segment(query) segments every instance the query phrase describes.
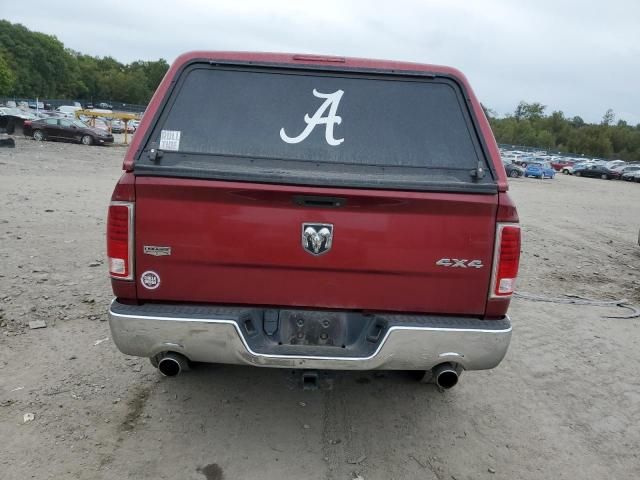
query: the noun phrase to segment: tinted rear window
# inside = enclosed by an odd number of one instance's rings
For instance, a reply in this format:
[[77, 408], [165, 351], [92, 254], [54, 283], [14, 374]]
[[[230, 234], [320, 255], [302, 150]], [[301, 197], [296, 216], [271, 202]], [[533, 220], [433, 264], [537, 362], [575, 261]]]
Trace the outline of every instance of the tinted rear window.
[[[484, 157], [459, 88], [453, 81], [442, 78], [327, 73], [288, 70], [198, 66], [185, 70], [158, 119], [136, 164], [136, 171], [269, 181], [288, 181], [292, 183], [322, 183], [359, 186], [361, 182], [372, 182], [377, 185], [396, 184], [408, 186], [467, 182], [491, 184], [490, 174], [479, 182], [469, 174]], [[153, 162], [146, 153], [153, 146], [162, 149], [162, 158]]]

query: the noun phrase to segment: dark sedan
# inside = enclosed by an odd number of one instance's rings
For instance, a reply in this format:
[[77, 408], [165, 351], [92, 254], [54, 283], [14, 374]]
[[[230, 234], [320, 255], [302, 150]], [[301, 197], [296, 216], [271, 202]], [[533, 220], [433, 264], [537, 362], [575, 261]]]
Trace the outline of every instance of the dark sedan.
[[63, 118], [47, 118], [34, 121], [25, 121], [24, 126], [24, 135], [31, 136], [37, 141], [48, 140], [47, 139], [79, 142], [85, 145], [113, 143], [114, 139], [110, 133], [106, 132], [90, 127], [78, 120], [67, 119]]
[[608, 168], [604, 165], [592, 164], [588, 164], [584, 165], [575, 167], [573, 171], [573, 175], [580, 177], [580, 176], [589, 177], [600, 178], [609, 180], [612, 179], [617, 179], [620, 177], [620, 173], [614, 170]]
[[521, 177], [524, 173], [525, 169], [519, 166], [514, 164], [513, 162], [505, 160], [503, 160], [503, 162], [507, 176], [513, 178]]

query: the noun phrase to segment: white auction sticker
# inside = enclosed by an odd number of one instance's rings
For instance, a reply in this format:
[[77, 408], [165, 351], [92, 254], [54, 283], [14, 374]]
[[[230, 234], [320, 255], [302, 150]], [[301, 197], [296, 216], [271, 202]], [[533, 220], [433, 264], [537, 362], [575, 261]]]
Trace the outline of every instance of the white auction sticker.
[[144, 287], [152, 290], [158, 288], [160, 284], [160, 279], [159, 275], [155, 272], [151, 271], [145, 271], [141, 276], [141, 282]]
[[178, 151], [180, 146], [180, 142], [181, 132], [179, 131], [166, 130], [162, 130], [161, 133], [159, 149], [169, 151]]

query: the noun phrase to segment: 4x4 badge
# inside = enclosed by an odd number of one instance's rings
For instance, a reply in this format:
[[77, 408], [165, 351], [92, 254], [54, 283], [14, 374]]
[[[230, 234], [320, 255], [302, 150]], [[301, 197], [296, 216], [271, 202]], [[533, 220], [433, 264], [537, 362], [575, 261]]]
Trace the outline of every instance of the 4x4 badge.
[[313, 255], [321, 255], [327, 252], [331, 249], [333, 236], [333, 224], [307, 223], [302, 223], [302, 245], [305, 251]]
[[446, 258], [442, 258], [435, 262], [436, 265], [440, 266], [456, 268], [474, 268], [479, 269], [484, 267], [482, 260], [478, 259], [470, 260], [466, 259]]

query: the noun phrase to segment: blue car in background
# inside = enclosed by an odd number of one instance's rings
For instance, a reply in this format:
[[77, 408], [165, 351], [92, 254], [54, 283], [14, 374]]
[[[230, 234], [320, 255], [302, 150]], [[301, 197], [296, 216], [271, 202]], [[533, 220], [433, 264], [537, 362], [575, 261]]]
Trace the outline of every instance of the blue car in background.
[[542, 179], [547, 178], [554, 178], [556, 172], [548, 162], [543, 163], [529, 163], [526, 168], [524, 175], [526, 177], [534, 177]]

